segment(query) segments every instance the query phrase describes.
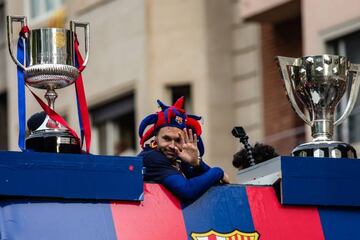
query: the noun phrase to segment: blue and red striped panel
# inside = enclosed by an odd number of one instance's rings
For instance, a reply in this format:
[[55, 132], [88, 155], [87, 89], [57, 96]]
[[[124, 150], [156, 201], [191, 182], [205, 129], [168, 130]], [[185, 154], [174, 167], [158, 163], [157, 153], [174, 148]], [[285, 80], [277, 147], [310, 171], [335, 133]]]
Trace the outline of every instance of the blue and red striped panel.
[[[217, 186], [212, 188], [199, 199], [190, 205], [182, 205], [176, 198], [160, 185], [154, 184], [145, 184], [145, 190], [144, 201], [136, 203], [132, 202], [97, 202], [45, 200], [37, 201], [30, 199], [0, 200], [0, 239], [34, 240], [49, 239], [97, 239], [137, 239], [192, 239], [191, 234], [199, 239], [237, 239], [246, 240], [255, 239], [252, 234], [256, 232], [260, 235], [259, 240], [265, 240], [332, 239], [358, 239], [358, 231], [360, 224], [360, 210], [356, 208], [325, 208], [282, 206], [278, 202], [272, 187], [246, 187], [238, 185]], [[242, 238], [240, 232], [249, 235]], [[210, 236], [203, 238], [208, 231]]]
[[[175, 198], [159, 185], [146, 184], [145, 201], [138, 205], [116, 203], [112, 204], [113, 217], [117, 231], [117, 239], [191, 239], [191, 233], [205, 233], [212, 230], [219, 233], [229, 233], [235, 230], [250, 233], [255, 231], [259, 233], [260, 239], [273, 240], [289, 239], [293, 240], [314, 239], [357, 239], [356, 226], [360, 226], [360, 210], [354, 209], [350, 210], [325, 208], [319, 209], [312, 207], [280, 206], [272, 187], [246, 187], [238, 185], [233, 185], [214, 187], [192, 204], [182, 206]], [[209, 239], [215, 239], [213, 235], [209, 235]]]

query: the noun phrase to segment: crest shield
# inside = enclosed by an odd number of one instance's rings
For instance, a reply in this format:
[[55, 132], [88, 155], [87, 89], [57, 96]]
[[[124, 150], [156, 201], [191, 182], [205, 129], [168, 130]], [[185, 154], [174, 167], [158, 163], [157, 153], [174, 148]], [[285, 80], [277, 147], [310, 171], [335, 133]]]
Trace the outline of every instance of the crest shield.
[[203, 233], [192, 233], [191, 236], [193, 240], [257, 240], [259, 239], [259, 235], [257, 232], [247, 233], [236, 230], [233, 231], [229, 233], [220, 233], [213, 230], [211, 230], [211, 231]]

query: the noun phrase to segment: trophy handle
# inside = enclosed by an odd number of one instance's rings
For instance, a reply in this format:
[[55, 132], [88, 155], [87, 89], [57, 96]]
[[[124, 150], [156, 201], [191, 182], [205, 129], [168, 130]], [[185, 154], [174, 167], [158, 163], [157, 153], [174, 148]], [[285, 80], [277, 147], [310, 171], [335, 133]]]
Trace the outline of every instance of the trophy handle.
[[284, 83], [288, 97], [294, 110], [299, 116], [299, 117], [309, 125], [312, 126], [313, 124], [311, 120], [309, 120], [301, 110], [298, 105], [295, 98], [291, 84], [290, 79], [290, 74], [288, 68], [288, 66], [293, 66], [296, 59], [297, 58], [291, 58], [287, 57], [277, 56], [278, 63], [280, 68], [282, 77], [284, 81]]
[[79, 66], [79, 69], [83, 69], [81, 71], [84, 69], [87, 64], [89, 56], [89, 40], [90, 36], [89, 29], [89, 23], [85, 23], [73, 21], [70, 21], [70, 28], [71, 32], [75, 33], [76, 35], [76, 29], [77, 27], [81, 27], [84, 28], [85, 42], [85, 58], [83, 63], [82, 66]]
[[[24, 16], [7, 16], [7, 35], [8, 47], [10, 55], [12, 59], [15, 63], [18, 66], [23, 70], [24, 70], [25, 72], [26, 68], [22, 63], [20, 63], [14, 55], [12, 50], [12, 46], [11, 42], [13, 38], [13, 22], [19, 22], [21, 23], [21, 27], [23, 27], [27, 25], [27, 18]], [[24, 48], [26, 48], [26, 46], [24, 43]], [[26, 52], [25, 50], [24, 53]], [[26, 57], [25, 60], [26, 62]]]
[[355, 105], [358, 96], [360, 81], [360, 64], [351, 64], [349, 71], [353, 73], [355, 76], [352, 82], [350, 92], [349, 100], [347, 105], [342, 115], [339, 119], [335, 121], [334, 125], [338, 125], [340, 124], [348, 117], [352, 110]]

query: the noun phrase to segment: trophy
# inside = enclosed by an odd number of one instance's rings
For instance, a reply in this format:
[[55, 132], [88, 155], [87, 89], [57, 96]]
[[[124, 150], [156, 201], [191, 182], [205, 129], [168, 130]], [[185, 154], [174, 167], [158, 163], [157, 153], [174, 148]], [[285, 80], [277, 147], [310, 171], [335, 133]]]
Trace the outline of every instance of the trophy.
[[[69, 86], [76, 80], [80, 73], [79, 69], [83, 69], [87, 64], [89, 52], [89, 24], [71, 21], [70, 24], [70, 30], [59, 28], [42, 28], [30, 30], [24, 43], [25, 61], [23, 65], [13, 54], [11, 41], [13, 38], [13, 22], [20, 22], [22, 27], [27, 25], [27, 18], [23, 16], [7, 16], [7, 30], [8, 46], [11, 57], [18, 67], [23, 71], [26, 84], [32, 87], [46, 90], [45, 96], [48, 106], [51, 110], [55, 110], [55, 100], [57, 97], [55, 90]], [[25, 141], [26, 149], [41, 152], [62, 152], [77, 153], [81, 152], [81, 148], [79, 139], [60, 123], [51, 119], [48, 115], [36, 130], [32, 129], [30, 135]], [[85, 52], [86, 56], [82, 65], [77, 68], [76, 63], [75, 40], [76, 30], [78, 26], [84, 28], [85, 40]]]
[[[313, 138], [312, 142], [302, 144], [296, 147], [292, 152], [292, 156], [300, 156], [340, 158], [357, 158], [355, 149], [349, 144], [333, 140], [334, 127], [344, 121], [349, 115], [355, 105], [359, 89], [359, 75], [360, 65], [351, 63], [346, 57], [333, 55], [316, 55], [297, 58], [293, 58], [278, 56], [277, 58], [283, 80], [288, 98], [294, 110], [311, 128], [311, 133]], [[335, 121], [335, 115], [336, 107], [342, 97], [349, 87], [349, 97], [344, 111], [340, 117]], [[304, 108], [304, 112], [300, 109]], [[305, 110], [308, 114], [306, 116]]]

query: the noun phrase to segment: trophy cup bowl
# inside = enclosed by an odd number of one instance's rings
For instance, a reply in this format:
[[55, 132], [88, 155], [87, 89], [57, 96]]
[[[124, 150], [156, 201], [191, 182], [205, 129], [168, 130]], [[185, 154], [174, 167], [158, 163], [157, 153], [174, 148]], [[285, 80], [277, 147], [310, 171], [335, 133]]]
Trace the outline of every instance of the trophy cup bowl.
[[[349, 144], [333, 140], [334, 126], [340, 124], [348, 117], [356, 102], [359, 89], [359, 75], [358, 73], [360, 65], [350, 63], [346, 57], [333, 55], [315, 55], [298, 58], [293, 58], [278, 56], [277, 58], [281, 74], [288, 98], [294, 111], [311, 127], [312, 142], [302, 144], [296, 147], [292, 152], [293, 156], [331, 157], [334, 158], [357, 158], [355, 149]], [[339, 119], [335, 121], [335, 115], [336, 107], [347, 90], [348, 86], [351, 86], [348, 102], [344, 112]], [[301, 105], [309, 115], [304, 114], [299, 105]]]
[[[11, 42], [13, 31], [13, 22], [20, 22], [22, 27], [26, 25], [27, 19], [25, 16], [7, 16], [8, 47], [10, 54], [14, 62], [23, 70], [26, 84], [32, 87], [46, 90], [45, 97], [50, 108], [54, 111], [55, 101], [57, 97], [55, 90], [66, 87], [74, 83], [79, 75], [79, 69], [84, 69], [87, 63], [89, 54], [89, 23], [84, 23], [70, 21], [70, 30], [59, 28], [42, 28], [31, 30], [30, 31], [24, 43], [25, 60], [24, 64], [20, 63], [14, 56], [12, 49]], [[81, 149], [79, 140], [72, 135], [68, 129], [46, 116], [44, 121], [39, 128], [32, 130], [29, 136], [26, 140], [26, 148], [34, 151], [45, 152], [63, 152], [80, 153]], [[75, 36], [77, 27], [84, 27], [85, 41], [85, 50], [86, 56], [83, 65], [78, 69], [76, 65]]]
[[25, 72], [26, 83], [33, 87], [41, 89], [50, 89], [48, 88], [56, 89], [65, 87], [70, 85], [77, 79], [79, 72], [75, 65], [73, 58], [73, 54], [74, 56], [72, 39], [70, 30], [57, 28], [43, 28], [31, 30], [29, 37], [29, 46], [26, 50], [30, 60], [29, 65]]

